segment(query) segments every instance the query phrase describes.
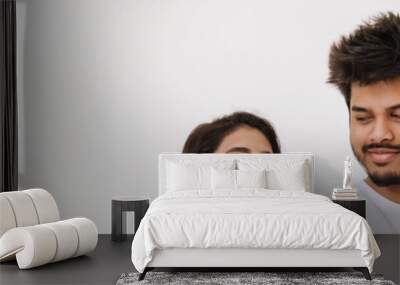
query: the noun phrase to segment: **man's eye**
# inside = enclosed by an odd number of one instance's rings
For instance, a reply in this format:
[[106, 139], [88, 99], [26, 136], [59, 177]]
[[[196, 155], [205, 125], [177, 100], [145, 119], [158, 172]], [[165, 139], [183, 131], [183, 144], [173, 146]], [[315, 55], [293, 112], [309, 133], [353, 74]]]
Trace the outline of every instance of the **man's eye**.
[[391, 116], [397, 119], [400, 119], [400, 114], [398, 113], [391, 113]]
[[356, 117], [356, 120], [359, 122], [364, 123], [368, 122], [373, 118], [369, 117]]

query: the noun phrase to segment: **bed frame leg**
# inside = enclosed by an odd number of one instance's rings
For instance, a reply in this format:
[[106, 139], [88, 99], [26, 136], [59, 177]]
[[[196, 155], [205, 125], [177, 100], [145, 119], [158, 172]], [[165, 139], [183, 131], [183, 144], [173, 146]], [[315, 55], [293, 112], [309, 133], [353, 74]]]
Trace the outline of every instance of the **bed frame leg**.
[[146, 274], [148, 270], [146, 267], [143, 272], [139, 274], [138, 281], [140, 281], [144, 279]]
[[357, 267], [353, 269], [356, 269], [354, 270], [360, 271], [362, 272], [366, 280], [372, 280], [371, 276], [367, 267]]

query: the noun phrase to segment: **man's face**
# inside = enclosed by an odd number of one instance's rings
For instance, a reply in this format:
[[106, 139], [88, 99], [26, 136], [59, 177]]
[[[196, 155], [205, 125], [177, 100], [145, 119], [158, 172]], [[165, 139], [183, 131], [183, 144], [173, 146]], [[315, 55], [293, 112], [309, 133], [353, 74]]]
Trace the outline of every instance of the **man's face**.
[[256, 129], [246, 126], [241, 126], [225, 137], [220, 144], [215, 152], [218, 153], [272, 153], [272, 147], [270, 143], [266, 138], [263, 133]]
[[400, 78], [388, 81], [382, 81], [365, 86], [353, 83], [351, 92], [352, 92], [350, 104], [350, 135], [352, 148], [357, 158], [366, 169], [371, 180], [378, 186], [388, 186], [396, 184], [400, 184]]

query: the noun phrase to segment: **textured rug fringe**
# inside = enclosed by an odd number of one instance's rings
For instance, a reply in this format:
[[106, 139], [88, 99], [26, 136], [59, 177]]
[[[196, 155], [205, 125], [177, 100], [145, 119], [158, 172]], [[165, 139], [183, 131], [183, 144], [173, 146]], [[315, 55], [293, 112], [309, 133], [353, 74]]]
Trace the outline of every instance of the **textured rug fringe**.
[[366, 280], [361, 272], [148, 272], [144, 280], [138, 281], [139, 273], [131, 272], [129, 273], [123, 273], [117, 281], [117, 285], [146, 285], [150, 284], [161, 285], [171, 284], [172, 285], [196, 284], [231, 285], [237, 284], [243, 285], [252, 284], [281, 285], [316, 284], [339, 285], [353, 284], [356, 285], [396, 285], [392, 281], [386, 280], [380, 275], [372, 275], [373, 281]]

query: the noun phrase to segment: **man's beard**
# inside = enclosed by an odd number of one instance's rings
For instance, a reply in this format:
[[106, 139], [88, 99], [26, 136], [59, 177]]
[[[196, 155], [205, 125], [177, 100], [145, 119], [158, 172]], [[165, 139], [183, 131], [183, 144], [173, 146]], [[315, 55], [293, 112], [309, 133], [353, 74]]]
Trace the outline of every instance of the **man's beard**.
[[[368, 176], [374, 184], [380, 187], [385, 187], [395, 185], [399, 185], [400, 183], [400, 172], [390, 171], [387, 172], [382, 174], [378, 174], [377, 172], [370, 172], [365, 163], [361, 158], [361, 156], [355, 149], [353, 145], [351, 145], [353, 152], [355, 156], [359, 162], [367, 172]], [[368, 149], [368, 145], [364, 145], [362, 149], [363, 153], [365, 154]]]
[[400, 183], [400, 173], [390, 172], [388, 173], [387, 173], [380, 175], [376, 173], [368, 173], [368, 177], [373, 181], [373, 183], [380, 187], [383, 187], [395, 185], [399, 185]]

